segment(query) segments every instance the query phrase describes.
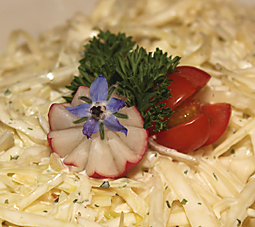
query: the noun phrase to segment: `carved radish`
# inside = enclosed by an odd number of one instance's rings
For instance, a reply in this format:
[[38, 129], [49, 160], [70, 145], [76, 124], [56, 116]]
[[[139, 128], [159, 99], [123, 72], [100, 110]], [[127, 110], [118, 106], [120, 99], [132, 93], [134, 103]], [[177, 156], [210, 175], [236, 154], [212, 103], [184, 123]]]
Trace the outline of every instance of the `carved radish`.
[[[131, 170], [142, 158], [147, 149], [148, 139], [148, 132], [143, 127], [144, 121], [136, 107], [123, 107], [120, 101], [108, 99], [108, 103], [99, 96], [97, 96], [100, 102], [92, 102], [89, 109], [90, 113], [84, 114], [87, 110], [87, 103], [80, 98], [85, 96], [89, 99], [95, 99], [94, 89], [96, 88], [99, 92], [103, 92], [105, 85], [101, 86], [103, 79], [106, 79], [102, 76], [97, 79], [101, 84], [96, 84], [96, 80], [92, 83], [90, 88], [84, 86], [80, 86], [75, 95], [71, 103], [53, 104], [49, 111], [49, 117], [50, 131], [48, 135], [48, 142], [53, 151], [63, 158], [63, 162], [72, 169], [78, 171], [86, 170], [88, 176], [100, 178], [116, 178]], [[116, 120], [118, 119], [109, 110], [115, 109], [119, 109], [118, 113], [129, 118]], [[102, 138], [101, 132], [96, 125], [103, 122], [105, 126], [103, 131], [104, 133]], [[82, 118], [82, 114], [88, 116], [85, 123], [77, 121]], [[108, 95], [108, 84], [106, 94]], [[113, 119], [113, 123], [109, 122]]]

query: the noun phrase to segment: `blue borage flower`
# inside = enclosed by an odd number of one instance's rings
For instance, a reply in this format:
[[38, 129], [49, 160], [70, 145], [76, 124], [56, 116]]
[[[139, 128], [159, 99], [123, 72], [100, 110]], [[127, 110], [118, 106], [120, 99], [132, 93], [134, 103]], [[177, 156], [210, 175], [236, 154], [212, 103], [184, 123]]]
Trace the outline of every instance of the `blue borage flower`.
[[[104, 137], [104, 126], [111, 130], [116, 131], [121, 131], [127, 135], [127, 128], [126, 128], [120, 124], [118, 118], [115, 116], [119, 110], [125, 107], [125, 103], [121, 100], [116, 98], [111, 98], [107, 101], [108, 95], [108, 86], [106, 78], [102, 75], [99, 75], [93, 82], [90, 87], [89, 94], [90, 92], [90, 98], [86, 97], [78, 97], [88, 102], [77, 106], [70, 107], [66, 107], [66, 109], [76, 116], [80, 117], [81, 119], [75, 122], [85, 121], [83, 128], [83, 134], [87, 136], [87, 138], [91, 138], [92, 135], [100, 130], [100, 135], [102, 140]], [[125, 116], [120, 114], [117, 116]]]

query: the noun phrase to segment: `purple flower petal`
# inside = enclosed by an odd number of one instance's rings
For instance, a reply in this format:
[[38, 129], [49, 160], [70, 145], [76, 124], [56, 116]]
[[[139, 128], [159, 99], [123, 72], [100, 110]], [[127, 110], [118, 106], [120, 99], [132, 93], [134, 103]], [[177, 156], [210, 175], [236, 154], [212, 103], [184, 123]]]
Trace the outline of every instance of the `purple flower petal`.
[[118, 112], [119, 110], [120, 109], [124, 107], [125, 107], [125, 102], [119, 99], [113, 98], [109, 99], [109, 100], [106, 105], [106, 109], [111, 112], [114, 113]]
[[91, 104], [85, 103], [77, 106], [67, 107], [66, 108], [66, 109], [76, 116], [81, 117], [88, 117], [90, 113]]
[[107, 128], [113, 131], [120, 131], [124, 133], [126, 136], [127, 134], [127, 130], [128, 132], [127, 128], [126, 128], [120, 124], [118, 118], [113, 115], [107, 115], [104, 120], [103, 123]]
[[98, 121], [96, 121], [92, 118], [90, 118], [84, 123], [83, 128], [83, 134], [86, 135], [88, 139], [90, 138], [92, 134], [96, 133], [99, 129], [100, 125], [100, 122]]
[[97, 103], [102, 103], [102, 102], [107, 100], [108, 92], [108, 84], [106, 79], [103, 75], [99, 75], [93, 82], [90, 87], [90, 97], [92, 101]]

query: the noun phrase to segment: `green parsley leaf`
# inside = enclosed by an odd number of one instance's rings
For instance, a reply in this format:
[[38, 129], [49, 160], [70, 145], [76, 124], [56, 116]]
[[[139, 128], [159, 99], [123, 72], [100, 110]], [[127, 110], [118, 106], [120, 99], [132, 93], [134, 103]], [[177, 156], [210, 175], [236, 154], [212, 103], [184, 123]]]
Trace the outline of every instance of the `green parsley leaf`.
[[135, 43], [129, 35], [128, 37], [123, 33], [114, 34], [109, 31], [99, 31], [99, 34], [91, 40], [85, 46], [84, 57], [80, 60], [80, 64], [79, 68], [80, 76], [74, 78], [70, 86], [65, 86], [72, 91], [72, 97], [63, 97], [70, 103], [74, 95], [80, 85], [90, 86], [94, 79], [101, 74], [106, 78], [110, 89], [109, 96], [114, 91], [121, 97], [126, 97], [126, 102], [127, 106], [136, 106], [144, 119], [144, 128], [148, 128], [155, 124], [155, 131], [159, 131], [163, 129], [167, 129], [166, 121], [170, 116], [172, 112], [170, 108], [164, 108], [165, 104], [157, 104], [170, 97], [170, 91], [167, 87], [171, 82], [167, 77], [168, 74], [176, 71], [175, 68], [179, 63], [180, 57], [175, 57], [169, 56], [161, 50], [157, 48], [155, 52], [148, 52], [143, 48], [138, 46], [134, 49]]

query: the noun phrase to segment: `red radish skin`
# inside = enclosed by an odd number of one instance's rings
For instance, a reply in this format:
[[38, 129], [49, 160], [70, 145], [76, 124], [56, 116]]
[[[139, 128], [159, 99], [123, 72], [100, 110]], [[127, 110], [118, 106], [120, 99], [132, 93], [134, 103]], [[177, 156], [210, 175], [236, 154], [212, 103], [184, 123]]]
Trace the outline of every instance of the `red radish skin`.
[[[70, 104], [64, 103], [60, 104], [53, 104], [50, 109], [49, 114], [50, 131], [48, 135], [48, 142], [53, 152], [57, 153], [62, 158], [64, 163], [70, 167], [70, 170], [81, 171], [86, 170], [88, 176], [96, 178], [116, 178], [122, 176], [129, 171], [140, 162], [147, 149], [148, 143], [148, 131], [143, 128], [143, 119], [136, 107], [125, 107], [118, 112], [127, 114], [129, 118], [127, 119], [119, 119], [120, 123], [128, 129], [127, 137], [123, 132], [115, 132], [108, 130], [105, 126], [105, 138], [103, 141], [100, 139], [99, 132], [93, 134], [91, 139], [89, 139], [82, 133], [83, 123], [75, 124], [72, 122], [78, 119], [78, 118], [70, 113], [65, 107]], [[85, 103], [79, 99], [79, 96], [89, 96], [89, 88], [81, 85], [77, 91], [79, 95], [75, 95], [74, 99], [71, 104], [73, 103], [78, 104]]]

